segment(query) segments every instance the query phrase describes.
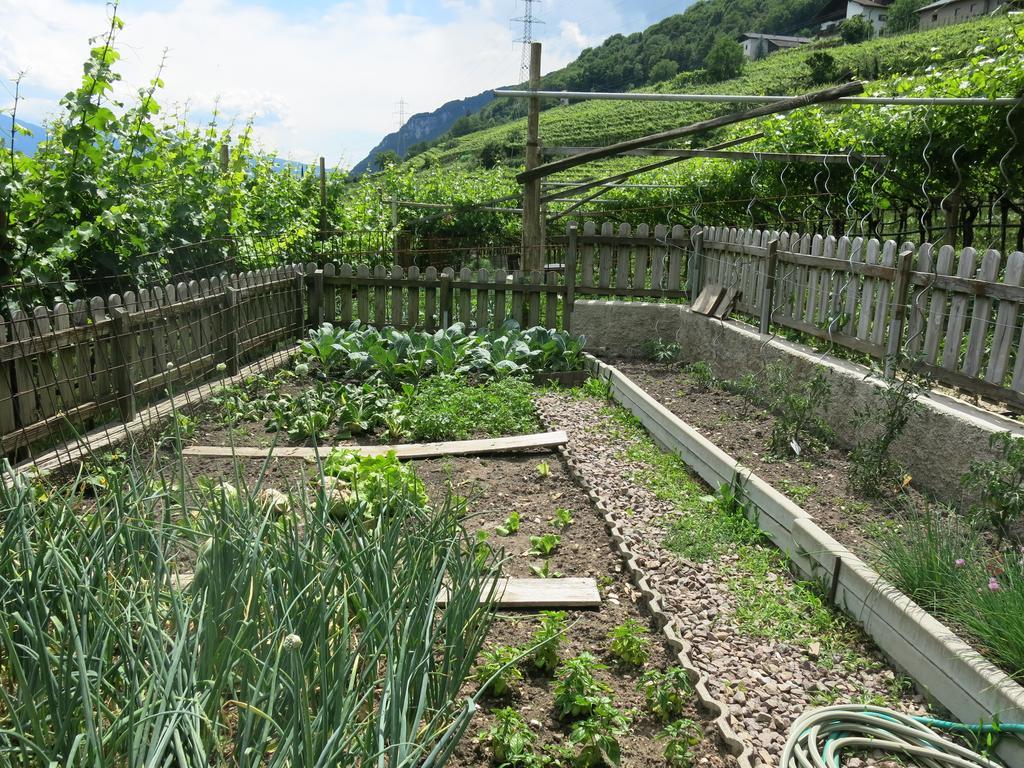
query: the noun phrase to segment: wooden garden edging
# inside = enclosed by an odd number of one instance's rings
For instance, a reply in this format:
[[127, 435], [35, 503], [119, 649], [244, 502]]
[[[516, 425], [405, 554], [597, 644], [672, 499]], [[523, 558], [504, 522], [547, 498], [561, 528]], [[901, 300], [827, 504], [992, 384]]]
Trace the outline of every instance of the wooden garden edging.
[[228, 458], [290, 458], [313, 459], [328, 455], [335, 450], [344, 450], [367, 456], [378, 456], [394, 453], [397, 458], [402, 460], [432, 458], [447, 456], [464, 456], [539, 449], [554, 449], [566, 443], [568, 438], [563, 430], [498, 438], [490, 438], [456, 441], [386, 445], [351, 445], [308, 447], [283, 446], [270, 448], [222, 446], [192, 446], [184, 448], [182, 452], [185, 456]]
[[[1002, 722], [1024, 722], [1024, 688], [1007, 675], [819, 527], [805, 511], [671, 413], [619, 370], [587, 355], [592, 373], [609, 382], [614, 399], [638, 418], [660, 446], [679, 455], [711, 487], [738, 484], [758, 525], [789, 558], [799, 576], [827, 584], [833, 603], [858, 621], [880, 649], [958, 719], [968, 723], [987, 721], [997, 715]], [[1007, 736], [996, 751], [1010, 765], [1024, 765], [1024, 742]]]

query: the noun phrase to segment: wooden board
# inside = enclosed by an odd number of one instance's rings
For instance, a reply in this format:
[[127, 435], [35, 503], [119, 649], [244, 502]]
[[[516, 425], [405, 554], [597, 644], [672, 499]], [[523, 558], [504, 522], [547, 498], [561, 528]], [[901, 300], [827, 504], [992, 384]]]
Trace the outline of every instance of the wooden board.
[[314, 459], [317, 455], [326, 456], [335, 449], [352, 451], [368, 456], [379, 456], [393, 451], [399, 459], [415, 459], [462, 455], [473, 455], [542, 448], [552, 449], [567, 443], [567, 434], [562, 430], [550, 432], [498, 438], [432, 443], [367, 446], [351, 445], [312, 447], [285, 447], [269, 448], [214, 446], [194, 446], [185, 448], [182, 453], [187, 456], [217, 457], [226, 458], [265, 458], [269, 457]]
[[[500, 609], [562, 609], [600, 607], [601, 600], [595, 579], [590, 577], [574, 577], [572, 578], [500, 578], [496, 587], [494, 604]], [[187, 589], [194, 581], [194, 574], [190, 572], [171, 575], [172, 583], [178, 589]], [[447, 591], [443, 589], [437, 600], [437, 605], [445, 605], [447, 601]]]
[[[550, 609], [599, 607], [602, 601], [594, 577], [573, 577], [571, 578], [499, 578], [495, 593], [495, 603], [499, 608], [510, 609]], [[446, 595], [442, 592], [438, 599], [438, 604], [444, 605]]]
[[691, 307], [692, 311], [702, 314], [708, 314], [712, 313], [719, 303], [725, 292], [723, 288], [720, 284], [710, 284], [705, 286], [696, 300]]

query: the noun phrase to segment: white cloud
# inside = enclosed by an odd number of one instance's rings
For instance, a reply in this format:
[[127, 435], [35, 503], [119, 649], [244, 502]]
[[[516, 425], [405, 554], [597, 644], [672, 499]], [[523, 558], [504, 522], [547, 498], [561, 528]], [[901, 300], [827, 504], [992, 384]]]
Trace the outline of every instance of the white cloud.
[[[127, 24], [118, 40], [126, 96], [152, 79], [166, 48], [165, 88], [158, 98], [164, 105], [188, 104], [193, 112], [209, 112], [217, 102], [223, 114], [242, 120], [255, 115], [257, 138], [284, 154], [308, 158], [311, 149], [350, 164], [361, 158], [378, 139], [395, 128], [395, 103], [403, 97], [414, 111], [430, 111], [444, 102], [515, 81], [520, 56], [507, 19], [515, 12], [511, 0], [442, 0], [441, 19], [422, 12], [422, 1], [389, 4], [388, 0], [352, 0], [332, 5], [320, 12], [285, 12], [239, 0], [171, 0], [141, 11], [126, 2], [119, 12]], [[0, 0], [0, 77], [10, 78], [23, 69], [29, 101], [22, 106], [25, 119], [40, 119], [41, 95], [54, 101], [79, 82], [88, 37], [104, 33], [109, 11], [100, 0]], [[551, 0], [544, 9], [567, 20], [540, 28], [548, 36], [544, 51], [545, 72], [563, 65], [577, 55], [580, 48], [616, 30], [620, 20], [610, 0]]]

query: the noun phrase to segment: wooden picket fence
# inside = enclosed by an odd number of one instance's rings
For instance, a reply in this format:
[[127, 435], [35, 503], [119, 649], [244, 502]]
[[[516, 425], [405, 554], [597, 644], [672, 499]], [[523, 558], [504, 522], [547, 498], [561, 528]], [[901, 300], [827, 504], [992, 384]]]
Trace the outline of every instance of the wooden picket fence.
[[233, 373], [242, 358], [249, 357], [287, 337], [298, 338], [305, 324], [305, 278], [301, 267], [290, 266], [155, 287], [101, 297], [12, 312], [8, 318], [0, 317], [0, 455], [10, 455], [19, 448], [52, 441], [113, 419], [123, 422], [134, 420], [139, 403], [159, 397], [178, 383], [205, 378], [222, 362]]
[[888, 362], [914, 369], [944, 383], [1019, 406], [1024, 405], [1024, 318], [1021, 311], [1024, 300], [1024, 253], [1012, 252], [1004, 259], [998, 251], [910, 243], [744, 229], [704, 227], [691, 233], [695, 248], [690, 263], [699, 265], [694, 287], [697, 294], [704, 286], [719, 285], [737, 289], [737, 310], [758, 318], [763, 333], [775, 326], [791, 328]]
[[365, 265], [329, 264], [313, 272], [309, 312], [315, 323], [322, 320], [347, 326], [355, 321], [378, 326], [390, 325], [402, 329], [419, 328], [433, 331], [460, 322], [472, 329], [500, 326], [505, 320], [514, 319], [524, 327], [544, 325], [550, 328], [570, 327], [572, 294], [555, 271], [529, 272], [462, 268], [457, 274], [453, 269], [429, 267], [422, 272], [414, 265], [408, 268], [376, 266], [372, 271]]

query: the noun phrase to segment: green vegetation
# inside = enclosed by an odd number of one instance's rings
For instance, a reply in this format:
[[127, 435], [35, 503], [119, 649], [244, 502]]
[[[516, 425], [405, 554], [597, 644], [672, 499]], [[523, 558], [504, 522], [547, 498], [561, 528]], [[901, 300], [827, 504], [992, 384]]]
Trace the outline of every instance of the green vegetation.
[[589, 716], [598, 702], [606, 697], [610, 689], [595, 678], [594, 672], [607, 669], [605, 665], [600, 664], [592, 654], [585, 652], [574, 658], [563, 661], [557, 671], [554, 692], [554, 703], [562, 719], [576, 719]]
[[852, 489], [865, 496], [874, 497], [900, 492], [909, 481], [902, 467], [891, 454], [891, 446], [902, 433], [913, 414], [920, 410], [919, 398], [928, 392], [929, 380], [908, 372], [903, 378], [892, 376], [886, 377], [871, 403], [856, 411], [854, 424], [859, 433], [869, 432], [867, 436], [859, 440], [850, 454], [850, 471], [849, 482]]
[[982, 497], [972, 506], [972, 512], [980, 519], [985, 519], [998, 536], [997, 546], [1010, 534], [1012, 525], [1024, 518], [1024, 439], [1007, 432], [991, 434], [989, 445], [1001, 455], [998, 459], [990, 461], [974, 461], [964, 480], [965, 486]]
[[710, 82], [716, 82], [736, 78], [742, 73], [746, 60], [743, 48], [740, 43], [728, 35], [720, 34], [717, 38], [709, 51], [705, 60], [705, 69]]
[[[0, 762], [15, 768], [80, 761], [89, 765], [216, 765], [235, 755], [256, 754], [270, 766], [388, 762], [392, 766], [418, 767], [432, 755], [447, 761], [470, 721], [476, 697], [467, 704], [463, 687], [493, 616], [479, 607], [498, 573], [493, 558], [481, 569], [456, 508], [424, 508], [413, 494], [398, 504], [399, 487], [370, 520], [329, 515], [317, 477], [312, 495], [296, 488], [301, 517], [281, 516], [252, 488], [205, 489], [173, 467], [174, 482], [144, 470], [145, 462], [132, 454], [101, 484], [39, 488], [9, 471], [0, 486], [0, 615], [18, 620], [0, 622], [0, 675], [5, 703]], [[195, 556], [195, 578], [187, 587], [175, 575], [189, 569]], [[442, 587], [451, 591], [446, 606], [438, 611], [435, 602]]]
[[499, 536], [507, 536], [515, 534], [519, 531], [520, 523], [520, 515], [518, 511], [512, 511], [504, 522], [495, 529]]
[[559, 652], [562, 638], [567, 628], [566, 620], [567, 614], [563, 611], [540, 611], [540, 626], [531, 639], [530, 644], [534, 649], [532, 657], [533, 665], [540, 671], [546, 674], [553, 674], [560, 662]]
[[531, 548], [528, 554], [545, 558], [551, 557], [560, 545], [560, 536], [555, 534], [548, 533], [537, 536], [531, 536], [530, 539]]
[[648, 661], [650, 650], [650, 642], [645, 626], [633, 619], [630, 619], [613, 628], [609, 633], [610, 646], [609, 650], [614, 657], [624, 664], [636, 667], [642, 667]]
[[557, 508], [554, 515], [550, 522], [552, 526], [559, 530], [564, 530], [570, 526], [575, 522], [572, 516], [572, 511], [565, 508]]
[[680, 719], [666, 726], [658, 737], [665, 742], [664, 755], [667, 765], [671, 768], [689, 768], [692, 762], [692, 747], [700, 742], [703, 735], [698, 725], [690, 719]]
[[650, 338], [643, 342], [641, 348], [642, 353], [645, 358], [654, 362], [661, 363], [665, 363], [672, 362], [678, 359], [681, 353], [681, 346], [677, 343], [673, 341], [667, 341], [660, 338]]
[[909, 510], [901, 521], [899, 530], [878, 547], [876, 554], [883, 575], [925, 608], [962, 630], [986, 656], [1019, 681], [1024, 681], [1024, 550], [1017, 546], [1005, 546], [994, 551], [973, 528], [958, 522], [951, 511], [929, 507], [922, 510]]
[[501, 698], [511, 693], [516, 683], [522, 679], [522, 673], [517, 665], [522, 652], [515, 647], [505, 646], [494, 646], [480, 651], [478, 662], [473, 672], [473, 679], [480, 685], [481, 691], [495, 698]]
[[694, 691], [693, 685], [685, 669], [673, 667], [664, 671], [652, 670], [644, 673], [637, 687], [644, 695], [648, 709], [659, 721], [667, 722], [682, 715], [686, 707], [692, 699]]
[[816, 365], [813, 374], [805, 378], [798, 378], [789, 364], [780, 361], [770, 365], [765, 369], [763, 379], [764, 403], [775, 416], [770, 434], [769, 451], [777, 457], [797, 456], [821, 446], [822, 439], [831, 434], [824, 417], [830, 406], [831, 386], [822, 368]]
[[425, 380], [401, 398], [398, 407], [406, 419], [406, 434], [413, 441], [442, 441], [467, 439], [476, 436], [496, 436], [522, 434], [537, 431], [539, 425], [533, 401], [533, 385], [521, 379], [492, 380], [474, 387], [460, 377], [436, 376]]
[[535, 765], [537, 759], [533, 749], [537, 737], [532, 731], [525, 720], [511, 706], [494, 710], [495, 723], [477, 737], [477, 742], [487, 743], [490, 748], [493, 759], [496, 764], [512, 768]]

